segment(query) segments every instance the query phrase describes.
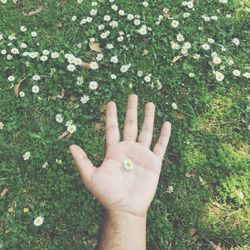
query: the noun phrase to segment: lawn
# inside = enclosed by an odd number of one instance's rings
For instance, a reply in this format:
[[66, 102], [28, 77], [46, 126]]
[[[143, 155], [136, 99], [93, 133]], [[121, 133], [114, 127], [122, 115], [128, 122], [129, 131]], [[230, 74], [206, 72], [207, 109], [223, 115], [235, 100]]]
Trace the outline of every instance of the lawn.
[[[104, 211], [83, 185], [68, 148], [73, 143], [82, 146], [97, 167], [102, 161], [105, 150], [105, 104], [112, 99], [118, 106], [120, 126], [122, 130], [128, 94], [134, 93], [139, 96], [139, 121], [142, 125], [144, 104], [151, 100], [157, 106], [154, 143], [158, 137], [160, 127], [165, 120], [172, 122], [172, 136], [164, 161], [157, 193], [150, 209], [148, 217], [147, 244], [149, 250], [225, 249], [238, 250], [249, 249], [250, 211], [249, 203], [250, 199], [249, 112], [250, 108], [249, 83], [250, 73], [249, 50], [249, 14], [250, 6], [247, 1], [229, 0], [186, 1], [156, 0], [149, 1], [129, 0], [101, 0], [97, 1], [81, 0], [0, 0], [0, 224], [0, 249], [77, 249], [94, 249], [99, 235]], [[44, 218], [40, 226], [34, 220], [40, 216]]]

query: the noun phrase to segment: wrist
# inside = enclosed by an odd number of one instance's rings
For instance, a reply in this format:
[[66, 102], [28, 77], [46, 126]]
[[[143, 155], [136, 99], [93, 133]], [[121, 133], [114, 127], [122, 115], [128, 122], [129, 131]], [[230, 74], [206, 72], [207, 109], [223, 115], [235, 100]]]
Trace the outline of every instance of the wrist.
[[121, 220], [125, 219], [125, 220], [129, 219], [139, 221], [146, 221], [147, 217], [147, 213], [140, 214], [136, 214], [126, 211], [114, 209], [106, 209], [105, 211], [107, 218], [111, 218], [117, 220]]

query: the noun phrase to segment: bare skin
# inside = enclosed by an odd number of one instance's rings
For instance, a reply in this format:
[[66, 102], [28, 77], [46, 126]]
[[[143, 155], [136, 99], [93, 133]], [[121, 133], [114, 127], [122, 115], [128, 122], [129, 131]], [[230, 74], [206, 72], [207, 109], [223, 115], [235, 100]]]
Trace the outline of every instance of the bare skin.
[[[146, 224], [147, 212], [155, 194], [157, 187], [161, 170], [162, 162], [168, 143], [171, 131], [171, 125], [168, 121], [163, 124], [159, 138], [152, 151], [150, 150], [153, 133], [155, 106], [153, 103], [147, 103], [145, 107], [145, 114], [144, 121], [141, 132], [138, 137], [137, 110], [138, 98], [135, 94], [128, 97], [127, 109], [124, 129], [123, 134], [123, 141], [120, 141], [120, 134], [118, 124], [116, 104], [113, 101], [108, 103], [106, 109], [106, 143], [107, 145], [105, 157], [100, 167], [94, 167], [84, 151], [78, 145], [71, 145], [70, 150], [75, 161], [83, 181], [88, 190], [98, 199], [105, 209], [106, 215], [101, 238], [99, 242], [99, 249], [104, 250], [131, 250], [135, 249], [142, 250], [146, 249]], [[132, 160], [133, 165], [133, 169], [129, 170], [125, 169], [123, 164], [126, 159]]]

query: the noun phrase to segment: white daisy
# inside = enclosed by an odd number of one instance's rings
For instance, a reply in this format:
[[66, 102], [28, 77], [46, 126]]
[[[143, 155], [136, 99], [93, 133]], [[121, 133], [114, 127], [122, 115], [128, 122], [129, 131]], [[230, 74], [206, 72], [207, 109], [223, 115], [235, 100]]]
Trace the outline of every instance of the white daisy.
[[98, 87], [98, 83], [95, 81], [91, 81], [89, 84], [89, 88], [92, 90], [96, 90]]
[[32, 92], [36, 94], [37, 93], [39, 93], [39, 89], [40, 91], [39, 86], [35, 85], [32, 87]]
[[44, 217], [40, 216], [38, 216], [33, 222], [35, 226], [41, 226], [42, 225], [44, 221]]

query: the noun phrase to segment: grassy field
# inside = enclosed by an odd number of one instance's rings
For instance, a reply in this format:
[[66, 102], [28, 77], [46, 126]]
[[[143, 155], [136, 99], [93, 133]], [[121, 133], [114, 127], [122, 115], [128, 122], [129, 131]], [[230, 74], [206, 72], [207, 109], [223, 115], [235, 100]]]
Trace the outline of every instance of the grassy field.
[[[127, 0], [100, 1], [54, 0], [0, 0], [0, 199], [0, 249], [95, 249], [103, 216], [102, 209], [84, 187], [68, 149], [69, 144], [75, 143], [82, 146], [96, 165], [101, 164], [105, 149], [104, 122], [104, 104], [111, 100], [116, 101], [119, 111], [119, 121], [122, 130], [126, 106], [127, 96], [131, 93], [136, 93], [140, 99], [139, 119], [142, 123], [144, 103], [152, 100], [157, 106], [154, 142], [158, 137], [160, 125], [166, 120], [172, 123], [172, 134], [169, 147], [164, 162], [157, 194], [149, 210], [147, 237], [148, 250], [227, 249], [241, 250], [250, 248], [249, 237], [250, 224], [249, 197], [250, 166], [249, 145], [249, 79], [250, 75], [249, 52], [249, 4], [245, 1], [230, 0], [190, 1], [153, 0], [148, 2]], [[41, 215], [44, 219], [43, 225], [35, 226], [33, 220]]]

